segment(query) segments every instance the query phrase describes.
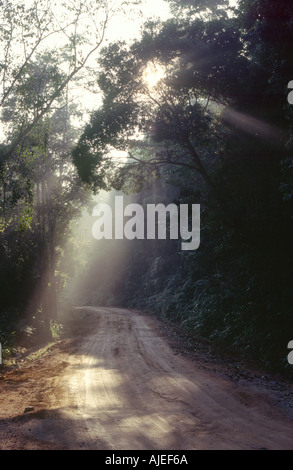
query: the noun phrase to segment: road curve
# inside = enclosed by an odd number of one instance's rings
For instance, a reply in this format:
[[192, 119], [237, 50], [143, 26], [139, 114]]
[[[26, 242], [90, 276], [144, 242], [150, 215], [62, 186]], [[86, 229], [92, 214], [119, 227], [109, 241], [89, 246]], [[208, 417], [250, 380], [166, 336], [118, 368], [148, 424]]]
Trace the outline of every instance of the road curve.
[[65, 397], [70, 406], [63, 408], [64, 417], [71, 423], [67, 438], [70, 439], [70, 447], [80, 449], [150, 450], [269, 449], [293, 449], [293, 424], [274, 409], [269, 410], [262, 406], [261, 397], [248, 407], [243, 401], [232, 383], [201, 370], [196, 364], [174, 353], [154, 329], [151, 318], [124, 309], [86, 307], [82, 309], [97, 319], [92, 333], [84, 338], [83, 344], [70, 358], [70, 364], [62, 380]]

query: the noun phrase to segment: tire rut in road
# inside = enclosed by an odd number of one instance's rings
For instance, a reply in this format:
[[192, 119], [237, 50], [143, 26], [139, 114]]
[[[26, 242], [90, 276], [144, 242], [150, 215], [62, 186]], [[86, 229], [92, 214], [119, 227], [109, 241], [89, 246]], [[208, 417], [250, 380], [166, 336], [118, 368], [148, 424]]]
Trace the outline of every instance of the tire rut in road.
[[85, 339], [79, 353], [73, 357], [68, 382], [69, 392], [77, 410], [75, 414], [76, 424], [76, 442], [73, 446], [96, 449], [178, 449], [250, 449], [257, 448], [284, 449], [293, 447], [292, 433], [293, 429], [292, 424], [273, 413], [271, 417], [263, 415], [258, 409], [246, 407], [238, 398], [231, 384], [217, 377], [213, 377], [198, 368], [191, 361], [175, 355], [163, 340], [155, 332], [150, 318], [123, 309], [87, 308], [91, 314], [100, 316], [98, 329]]

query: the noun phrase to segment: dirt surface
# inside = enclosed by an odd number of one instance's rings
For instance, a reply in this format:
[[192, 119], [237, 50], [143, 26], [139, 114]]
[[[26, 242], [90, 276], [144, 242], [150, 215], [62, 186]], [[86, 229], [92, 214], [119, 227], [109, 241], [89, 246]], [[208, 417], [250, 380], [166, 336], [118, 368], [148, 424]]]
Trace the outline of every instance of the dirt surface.
[[21, 357], [17, 368], [6, 372], [0, 378], [0, 450], [7, 450], [54, 450], [61, 449], [133, 450], [248, 449], [293, 450], [293, 385], [288, 381], [281, 381], [252, 369], [244, 369], [241, 364], [230, 363], [227, 359], [216, 359], [208, 354], [208, 350], [191, 351], [173, 329], [165, 327], [154, 317], [123, 309], [86, 307], [76, 311], [83, 329], [77, 330], [73, 338], [63, 340], [49, 348], [43, 356], [35, 359]]

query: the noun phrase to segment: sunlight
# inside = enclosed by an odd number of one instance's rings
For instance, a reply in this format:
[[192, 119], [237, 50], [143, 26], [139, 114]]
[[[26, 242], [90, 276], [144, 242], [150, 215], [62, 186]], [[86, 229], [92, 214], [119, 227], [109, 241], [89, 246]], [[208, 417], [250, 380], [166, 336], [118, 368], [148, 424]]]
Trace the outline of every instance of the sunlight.
[[234, 110], [228, 107], [223, 110], [222, 119], [250, 134], [260, 138], [272, 141], [282, 138], [283, 134], [282, 130], [275, 126], [251, 115], [241, 112]]
[[148, 88], [151, 89], [155, 88], [159, 81], [164, 78], [165, 74], [164, 68], [160, 65], [157, 63], [152, 62], [148, 64], [143, 74], [143, 79]]

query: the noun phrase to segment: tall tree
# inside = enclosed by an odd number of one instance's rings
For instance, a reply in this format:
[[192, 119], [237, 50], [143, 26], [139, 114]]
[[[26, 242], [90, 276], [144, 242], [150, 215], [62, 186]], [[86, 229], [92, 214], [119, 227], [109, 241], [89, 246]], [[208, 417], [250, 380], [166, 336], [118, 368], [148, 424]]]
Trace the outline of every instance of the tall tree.
[[[292, 110], [287, 100], [287, 85], [291, 78], [290, 42], [292, 37], [292, 6], [286, 2], [274, 3], [264, 0], [242, 0], [233, 12], [215, 7], [221, 2], [179, 2], [185, 10], [178, 10], [173, 18], [165, 23], [149, 22], [144, 27], [141, 38], [131, 45], [116, 43], [103, 50], [98, 82], [103, 94], [103, 104], [92, 116], [73, 152], [73, 159], [80, 174], [94, 189], [109, 181], [117, 188], [137, 191], [159, 175], [166, 177], [178, 186], [180, 194], [176, 202], [201, 202], [202, 216], [202, 243], [197, 253], [181, 254], [173, 253], [153, 258], [151, 250], [145, 249], [143, 270], [136, 270], [142, 253], [133, 249], [133, 261], [127, 265], [127, 301], [133, 306], [136, 301], [141, 305], [180, 320], [193, 330], [242, 348], [280, 365], [292, 330], [292, 317], [288, 313], [293, 300], [289, 281], [292, 277], [292, 168]], [[114, 175], [104, 171], [106, 163], [111, 162], [115, 169], [120, 156], [117, 150], [127, 151], [128, 159], [124, 166], [121, 161]], [[155, 71], [160, 78], [155, 86]], [[204, 6], [199, 12], [196, 5]]]
[[71, 85], [77, 86], [77, 79], [84, 79], [83, 73], [90, 61], [98, 51], [104, 39], [106, 30], [112, 15], [131, 2], [122, 2], [83, 0], [74, 0], [70, 3], [41, 0], [14, 2], [3, 0], [0, 11], [1, 22], [0, 31], [1, 132], [2, 144], [0, 150], [0, 248], [1, 266], [0, 275], [2, 283], [1, 295], [2, 301], [1, 309], [20, 312], [29, 311], [31, 316], [38, 309], [42, 310], [47, 330], [51, 319], [56, 316], [56, 290], [58, 286], [55, 270], [57, 258], [71, 218], [75, 216], [87, 196], [70, 161], [70, 149], [76, 136], [70, 121], [71, 115], [78, 116], [78, 110], [70, 105], [72, 98]]
[[30, 3], [20, 2], [15, 5], [8, 0], [4, 0], [0, 13], [1, 19], [0, 40], [2, 44], [1, 75], [2, 93], [0, 103], [2, 107], [21, 89], [24, 80], [37, 56], [54, 41], [58, 52], [54, 58], [58, 65], [62, 62], [63, 75], [61, 80], [45, 94], [39, 102], [37, 111], [19, 130], [1, 157], [2, 160], [10, 158], [21, 141], [48, 112], [73, 78], [79, 75], [90, 59], [98, 50], [103, 42], [107, 26], [112, 15], [131, 2], [121, 1], [118, 5], [110, 0], [99, 2], [91, 0], [75, 0], [69, 4], [64, 3], [60, 4], [45, 0], [35, 0]]

